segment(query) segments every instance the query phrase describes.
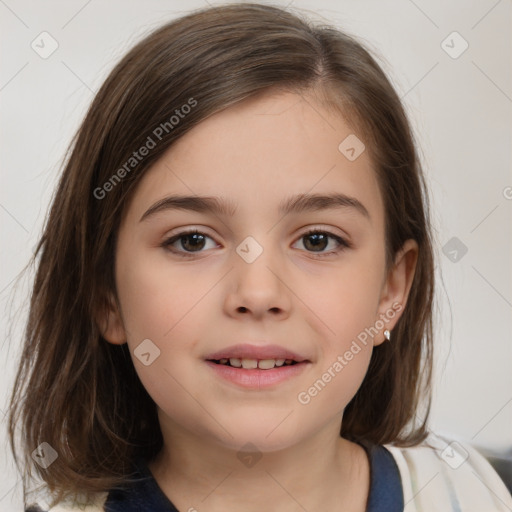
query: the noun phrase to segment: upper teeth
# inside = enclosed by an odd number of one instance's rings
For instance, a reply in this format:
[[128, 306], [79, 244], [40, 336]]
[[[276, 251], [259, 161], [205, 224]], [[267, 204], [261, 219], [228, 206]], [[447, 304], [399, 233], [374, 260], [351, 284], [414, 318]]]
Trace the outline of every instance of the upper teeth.
[[286, 362], [286, 364], [290, 364], [294, 361], [290, 359], [267, 359], [263, 360], [251, 359], [241, 358], [243, 359], [235, 358], [224, 358], [219, 360], [219, 364], [227, 364], [229, 360], [229, 363], [231, 366], [239, 368], [241, 367], [245, 369], [271, 369], [277, 366], [283, 366]]

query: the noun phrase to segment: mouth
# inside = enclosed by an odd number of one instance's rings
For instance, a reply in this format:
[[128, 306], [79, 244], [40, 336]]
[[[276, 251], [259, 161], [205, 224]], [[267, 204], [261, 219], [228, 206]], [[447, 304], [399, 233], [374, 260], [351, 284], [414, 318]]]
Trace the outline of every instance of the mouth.
[[220, 364], [227, 365], [238, 368], [255, 369], [253, 368], [267, 369], [305, 362], [311, 362], [307, 358], [288, 349], [278, 345], [261, 342], [257, 344], [246, 343], [234, 345], [210, 354], [206, 358], [207, 361], [211, 361]]
[[283, 347], [276, 345], [265, 345], [261, 344], [250, 344], [235, 345], [209, 355], [205, 361], [212, 370], [214, 375], [230, 385], [234, 384], [238, 387], [260, 390], [272, 388], [301, 374], [311, 365], [312, 361]]
[[269, 359], [236, 358], [222, 358], [220, 359], [208, 359], [206, 360], [219, 365], [229, 366], [235, 368], [251, 370], [250, 369], [270, 370], [285, 366], [291, 366], [301, 363], [292, 359], [282, 359], [284, 358]]

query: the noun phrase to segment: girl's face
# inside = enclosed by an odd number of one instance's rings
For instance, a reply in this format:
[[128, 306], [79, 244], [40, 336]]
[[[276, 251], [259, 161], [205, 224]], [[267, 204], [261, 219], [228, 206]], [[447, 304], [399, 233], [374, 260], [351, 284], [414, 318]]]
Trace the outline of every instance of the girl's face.
[[[128, 343], [137, 374], [158, 407], [163, 429], [185, 432], [236, 450], [250, 442], [261, 451], [272, 451], [293, 445], [331, 425], [340, 427], [343, 411], [365, 378], [373, 347], [384, 341], [384, 329], [392, 331], [407, 297], [415, 267], [416, 245], [408, 240], [390, 273], [385, 272], [384, 206], [370, 158], [347, 124], [311, 98], [283, 92], [253, 98], [208, 118], [177, 141], [142, 179], [120, 225], [116, 257], [116, 280], [121, 311], [111, 311], [103, 334], [110, 343]], [[254, 366], [254, 360], [278, 360], [292, 357], [301, 363], [269, 369], [235, 368], [242, 357], [244, 366]], [[207, 360], [232, 358], [233, 368]], [[200, 235], [184, 235], [191, 229]], [[191, 198], [176, 201], [175, 195]], [[364, 134], [357, 134], [364, 144]]]

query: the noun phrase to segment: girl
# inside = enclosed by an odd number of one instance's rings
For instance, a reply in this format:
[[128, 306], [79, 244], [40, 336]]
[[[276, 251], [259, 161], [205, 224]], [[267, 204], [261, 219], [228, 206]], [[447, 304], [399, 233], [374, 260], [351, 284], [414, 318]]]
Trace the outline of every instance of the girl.
[[[284, 10], [257, 4], [237, 4], [198, 11], [165, 25], [134, 47], [111, 73], [94, 100], [74, 142], [36, 253], [39, 257], [22, 358], [13, 391], [10, 418], [11, 445], [25, 478], [26, 510], [149, 511], [353, 511], [511, 511], [512, 498], [484, 458], [470, 447], [428, 433], [432, 360], [433, 256], [425, 186], [408, 122], [396, 93], [374, 59], [357, 41], [333, 28], [316, 26]], [[48, 491], [49, 503], [29, 497], [27, 482], [35, 470]]]

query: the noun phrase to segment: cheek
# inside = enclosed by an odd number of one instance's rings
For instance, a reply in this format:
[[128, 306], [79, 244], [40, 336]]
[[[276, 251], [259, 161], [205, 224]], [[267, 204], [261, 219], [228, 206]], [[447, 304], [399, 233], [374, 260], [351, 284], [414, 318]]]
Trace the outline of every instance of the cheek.
[[383, 273], [383, 262], [361, 252], [351, 255], [338, 267], [332, 267], [323, 279], [319, 279], [313, 288], [309, 281], [304, 283], [304, 291], [300, 292], [307, 297], [306, 303], [326, 326], [323, 330], [327, 338], [341, 350], [345, 343], [367, 328], [373, 325], [378, 317], [378, 311]]
[[372, 353], [372, 345], [355, 342], [343, 347], [343, 350], [337, 351], [327, 358], [308, 384], [297, 396], [297, 402], [303, 406], [313, 406], [310, 408], [320, 410], [326, 407], [332, 410], [332, 415], [340, 413], [352, 398], [361, 384], [366, 374]]
[[202, 301], [211, 289], [215, 280], [193, 278], [189, 273], [170, 271], [171, 267], [149, 258], [132, 254], [129, 262], [120, 259], [116, 277], [128, 344], [135, 369], [144, 387], [155, 402], [170, 414], [177, 417], [181, 412], [194, 406], [184, 389], [188, 389], [190, 378], [197, 370], [197, 343], [201, 338], [200, 326], [202, 321], [201, 309]]
[[325, 285], [314, 289], [309, 295], [308, 305], [317, 314], [310, 317], [315, 319], [317, 331], [322, 333], [320, 364], [314, 373], [308, 387], [303, 388], [297, 398], [299, 403], [313, 414], [328, 410], [334, 415], [339, 414], [352, 398], [360, 386], [366, 374], [373, 350], [373, 328], [378, 318], [378, 309], [383, 268], [383, 262], [377, 261], [369, 252], [356, 254], [346, 265], [341, 266], [324, 281]]
[[209, 290], [208, 279], [203, 280], [195, 279], [187, 272], [179, 271], [174, 267], [166, 262], [165, 258], [152, 258], [146, 254], [131, 257], [129, 261], [120, 261], [117, 274], [117, 279], [119, 295], [129, 342], [133, 344], [140, 340], [147, 338], [154, 339], [156, 343], [163, 342], [174, 335], [176, 326], [181, 323], [187, 323], [194, 314], [194, 310], [201, 299]]
[[334, 417], [340, 414], [356, 393], [363, 381], [367, 372], [373, 349], [372, 337], [368, 333], [370, 328], [375, 325], [379, 293], [377, 272], [356, 272], [352, 266], [352, 271], [340, 271], [337, 279], [313, 296], [314, 308], [321, 320], [316, 322], [317, 326], [321, 325], [322, 339], [318, 366], [309, 381], [297, 394], [297, 401], [308, 415], [322, 417], [326, 416]]

